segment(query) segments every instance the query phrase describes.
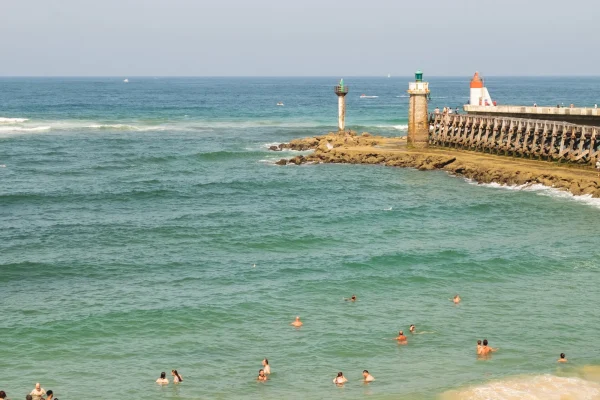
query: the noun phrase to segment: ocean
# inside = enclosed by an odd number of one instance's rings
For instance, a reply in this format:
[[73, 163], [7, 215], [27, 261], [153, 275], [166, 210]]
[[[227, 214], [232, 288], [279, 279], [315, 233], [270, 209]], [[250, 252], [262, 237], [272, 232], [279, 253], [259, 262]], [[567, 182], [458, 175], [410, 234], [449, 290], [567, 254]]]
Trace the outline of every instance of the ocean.
[[[115, 78], [0, 78], [0, 387], [11, 399], [23, 398], [39, 382], [62, 399], [342, 399], [529, 398], [552, 399], [566, 393], [575, 399], [600, 399], [600, 353], [596, 345], [599, 316], [600, 201], [540, 187], [506, 187], [476, 184], [441, 172], [359, 165], [276, 166], [275, 161], [298, 152], [268, 152], [268, 146], [336, 129], [338, 101], [332, 89], [340, 78], [145, 78]], [[347, 78], [347, 128], [385, 136], [406, 135], [409, 77]], [[486, 82], [491, 94], [501, 104], [520, 104], [592, 106], [600, 101], [600, 78], [490, 78]], [[430, 107], [459, 107], [468, 99], [470, 78], [429, 78], [432, 95]], [[499, 351], [486, 361], [475, 357], [475, 340], [487, 338]], [[160, 388], [155, 382], [161, 371], [179, 370], [185, 382]], [[268, 383], [255, 382], [264, 357], [269, 359], [273, 373]], [[360, 382], [362, 369], [368, 369], [377, 380], [367, 386]], [[339, 370], [350, 380], [343, 388], [331, 383]], [[401, 329], [408, 335], [408, 346], [398, 345], [393, 339]], [[305, 324], [299, 330], [288, 325], [299, 315]], [[570, 359], [566, 366], [555, 363], [561, 351]], [[459, 293], [463, 300], [457, 307], [448, 299]], [[355, 304], [342, 300], [354, 294], [359, 298]], [[407, 334], [412, 323], [420, 334]]]

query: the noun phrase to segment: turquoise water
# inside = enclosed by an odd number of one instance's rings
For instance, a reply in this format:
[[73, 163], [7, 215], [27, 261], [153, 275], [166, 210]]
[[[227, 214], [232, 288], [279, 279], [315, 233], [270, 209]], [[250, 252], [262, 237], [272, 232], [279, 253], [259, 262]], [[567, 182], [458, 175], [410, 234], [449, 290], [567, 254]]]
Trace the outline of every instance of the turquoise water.
[[[594, 344], [598, 327], [598, 275], [600, 208], [594, 201], [563, 196], [548, 190], [518, 190], [476, 185], [440, 172], [353, 165], [274, 166], [273, 161], [293, 153], [269, 153], [267, 145], [334, 129], [337, 107], [332, 78], [241, 79], [134, 79], [127, 85], [116, 79], [0, 79], [0, 180], [0, 257], [2, 312], [0, 321], [1, 387], [12, 398], [23, 398], [37, 381], [63, 399], [83, 399], [82, 393], [105, 399], [356, 398], [433, 398], [448, 390], [522, 375], [561, 374], [554, 361], [565, 351], [573, 367], [600, 364], [600, 356]], [[405, 134], [407, 98], [403, 96], [408, 78], [349, 78], [348, 125], [382, 135]], [[565, 93], [573, 93], [564, 103], [599, 103], [582, 87], [600, 87], [600, 80], [501, 78], [489, 90], [504, 103], [518, 102], [510, 88], [527, 86], [526, 94], [539, 104], [560, 102]], [[433, 105], [457, 107], [468, 95], [468, 79], [431, 79]], [[501, 350], [490, 360], [476, 360], [475, 340], [485, 338]], [[184, 384], [159, 388], [154, 382], [160, 372], [178, 368]], [[412, 324], [427, 334], [409, 336], [408, 346], [398, 346], [391, 338]], [[254, 382], [263, 358], [268, 356], [274, 373], [265, 385]], [[367, 387], [359, 383], [362, 370], [367, 368], [378, 380]], [[342, 370], [350, 382], [340, 389], [330, 382]], [[288, 325], [298, 314], [306, 324], [298, 330]], [[464, 299], [458, 307], [447, 300], [457, 293]], [[359, 297], [355, 304], [342, 301], [354, 293]], [[360, 93], [380, 96], [375, 99], [358, 99]]]

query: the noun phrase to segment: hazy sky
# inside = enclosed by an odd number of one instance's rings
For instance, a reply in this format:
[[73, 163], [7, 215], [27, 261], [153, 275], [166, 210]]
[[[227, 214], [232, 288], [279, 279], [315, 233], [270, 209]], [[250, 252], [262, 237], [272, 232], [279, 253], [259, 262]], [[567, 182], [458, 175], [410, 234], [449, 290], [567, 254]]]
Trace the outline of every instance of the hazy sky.
[[471, 75], [476, 69], [487, 75], [600, 75], [600, 0], [345, 0], [0, 0], [0, 76], [26, 75], [163, 76], [277, 76], [327, 76], [410, 75], [419, 67], [429, 75]]

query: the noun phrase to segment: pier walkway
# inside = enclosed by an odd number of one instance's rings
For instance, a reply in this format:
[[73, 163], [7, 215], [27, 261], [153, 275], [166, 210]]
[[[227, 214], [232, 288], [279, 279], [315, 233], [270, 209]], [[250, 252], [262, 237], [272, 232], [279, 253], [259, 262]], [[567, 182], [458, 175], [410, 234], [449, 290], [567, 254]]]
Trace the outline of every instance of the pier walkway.
[[467, 149], [495, 154], [519, 156], [554, 161], [564, 161], [572, 163], [593, 165], [600, 157], [600, 127], [573, 124], [565, 122], [507, 117], [452, 114], [430, 114], [429, 144], [435, 146]]
[[592, 107], [585, 108], [579, 107], [575, 107], [571, 108], [567, 107], [529, 106], [504, 105], [499, 106], [464, 105], [463, 109], [470, 115], [500, 117], [507, 117], [531, 119], [538, 119], [552, 121], [561, 121], [585, 125], [600, 126], [600, 109]]

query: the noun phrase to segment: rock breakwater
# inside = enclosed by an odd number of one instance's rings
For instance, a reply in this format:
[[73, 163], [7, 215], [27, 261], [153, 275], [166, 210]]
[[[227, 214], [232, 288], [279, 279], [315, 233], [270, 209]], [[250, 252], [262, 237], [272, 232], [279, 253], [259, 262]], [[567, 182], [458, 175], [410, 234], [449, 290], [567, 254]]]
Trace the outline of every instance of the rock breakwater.
[[312, 153], [279, 160], [278, 165], [299, 165], [309, 163], [328, 163], [369, 164], [396, 167], [409, 167], [425, 171], [432, 170], [443, 170], [453, 175], [464, 177], [480, 183], [496, 183], [504, 185], [518, 185], [539, 184], [568, 191], [574, 195], [589, 195], [600, 199], [600, 179], [594, 170], [543, 161], [509, 157], [442, 148], [412, 149], [407, 147], [405, 137], [397, 138], [388, 138], [371, 135], [367, 133], [341, 132], [295, 140], [276, 146], [278, 150], [288, 149], [299, 151], [313, 151]]

